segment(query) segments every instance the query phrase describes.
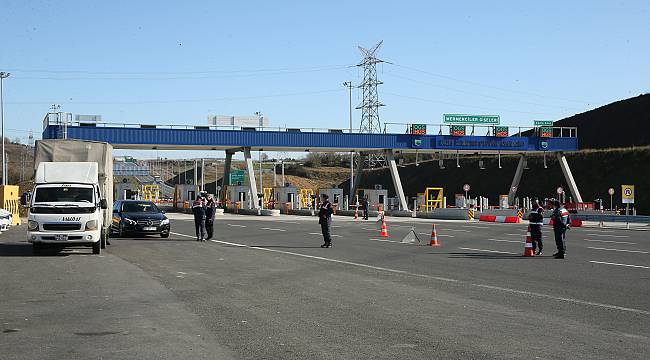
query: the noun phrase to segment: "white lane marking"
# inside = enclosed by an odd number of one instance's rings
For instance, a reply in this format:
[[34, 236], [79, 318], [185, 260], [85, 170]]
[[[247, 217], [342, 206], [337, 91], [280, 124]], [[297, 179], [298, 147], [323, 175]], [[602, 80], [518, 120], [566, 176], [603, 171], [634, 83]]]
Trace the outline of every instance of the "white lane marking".
[[623, 238], [627, 238], [630, 236], [624, 235], [618, 235], [600, 234], [585, 234], [588, 236], [595, 236], [608, 237]]
[[[438, 234], [436, 235], [439, 237], [455, 237], [454, 235]], [[432, 235], [429, 233], [417, 233], [420, 235]]]
[[462, 227], [473, 228], [483, 229], [487, 229], [490, 227], [488, 226], [483, 226], [469, 225], [465, 225]]
[[444, 231], [450, 231], [465, 232], [471, 232], [470, 230], [454, 229], [444, 229]]
[[233, 224], [227, 223], [226, 225], [233, 227], [248, 227], [245, 225]]
[[342, 235], [330, 234], [331, 237], [342, 237]]
[[515, 234], [509, 234], [507, 233], [503, 235], [512, 236], [524, 236], [528, 233], [526, 232], [521, 232], [523, 233]]
[[289, 221], [276, 221], [280, 223], [293, 224], [300, 224], [299, 222]]
[[606, 240], [601, 240], [585, 239], [585, 241], [592, 242], [608, 243], [623, 244], [630, 244], [634, 245], [637, 243], [629, 242], [620, 241]]
[[392, 242], [396, 243], [398, 241], [383, 239], [367, 239], [371, 241], [387, 242]]
[[278, 231], [284, 232], [288, 230], [283, 229], [271, 228], [263, 227], [265, 228], [260, 228], [261, 230]]
[[379, 229], [373, 228], [363, 228], [361, 229], [372, 231], [379, 231]]
[[610, 248], [590, 247], [586, 247], [589, 249], [598, 250], [611, 251], [624, 252], [635, 253], [646, 254], [650, 254], [650, 252], [644, 251], [632, 250], [616, 249]]
[[473, 248], [469, 248], [459, 247], [459, 249], [464, 250], [476, 251], [494, 253], [509, 254], [514, 255], [518, 255], [520, 254], [509, 252], [499, 251], [493, 250], [479, 249]]
[[[317, 235], [322, 236], [322, 233], [307, 233], [310, 235]], [[331, 237], [342, 237], [342, 235], [330, 234]]]
[[[346, 261], [292, 252], [253, 246], [217, 240], [209, 240], [213, 242], [233, 246], [283, 254], [335, 263], [382, 271], [390, 273], [406, 275], [434, 280], [464, 284], [476, 287], [528, 296], [543, 298], [580, 305], [585, 305], [646, 315], [650, 315], [650, 311], [626, 307], [571, 298], [561, 297], [545, 294], [514, 289], [476, 283], [472, 283], [455, 279], [415, 273], [399, 270]], [[171, 232], [173, 234], [190, 238], [194, 238], [194, 236]]]
[[513, 240], [495, 239], [489, 238], [488, 241], [502, 242], [519, 243], [523, 243], [523, 241], [521, 240]]
[[646, 266], [636, 265], [625, 264], [615, 263], [606, 262], [594, 261], [590, 261], [590, 263], [603, 264], [607, 265], [620, 266], [636, 268], [649, 269], [650, 269], [650, 267]]

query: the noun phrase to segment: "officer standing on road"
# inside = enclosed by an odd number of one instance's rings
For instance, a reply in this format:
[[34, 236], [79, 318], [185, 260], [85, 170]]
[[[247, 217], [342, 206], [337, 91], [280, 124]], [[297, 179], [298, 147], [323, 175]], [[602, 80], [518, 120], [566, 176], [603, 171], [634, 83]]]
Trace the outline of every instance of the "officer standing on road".
[[533, 252], [537, 249], [536, 255], [541, 255], [543, 251], [542, 233], [541, 229], [543, 224], [543, 210], [538, 203], [534, 203], [528, 217], [530, 227], [531, 231], [532, 244]]
[[192, 206], [192, 210], [194, 217], [195, 226], [197, 241], [204, 241], [205, 233], [205, 227], [206, 213], [203, 198], [199, 195], [193, 203]]
[[363, 218], [364, 220], [368, 220], [368, 210], [369, 204], [368, 200], [366, 196], [364, 196], [361, 201], [362, 208], [363, 212]]
[[213, 197], [210, 195], [208, 195], [208, 200], [205, 209], [206, 217], [206, 221], [205, 225], [207, 232], [207, 236], [206, 240], [212, 239], [214, 232], [214, 224], [216, 209], [216, 204]]
[[565, 259], [566, 249], [565, 234], [567, 229], [569, 228], [569, 215], [568, 211], [564, 208], [558, 200], [555, 200], [554, 203], [555, 208], [552, 213], [551, 218], [553, 222], [553, 227], [556, 245], [558, 250], [558, 252], [553, 255], [556, 259]]
[[333, 211], [332, 204], [329, 202], [327, 194], [322, 194], [322, 201], [319, 208], [319, 222], [324, 239], [324, 243], [320, 248], [328, 248], [332, 246], [331, 241], [331, 233], [330, 235], [331, 227], [331, 218]]

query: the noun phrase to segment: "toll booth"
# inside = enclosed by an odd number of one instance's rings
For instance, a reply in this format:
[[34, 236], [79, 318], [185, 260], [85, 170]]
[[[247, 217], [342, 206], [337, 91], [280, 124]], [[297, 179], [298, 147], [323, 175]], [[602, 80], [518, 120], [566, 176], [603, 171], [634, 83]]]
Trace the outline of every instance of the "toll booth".
[[178, 184], [175, 186], [174, 197], [174, 208], [187, 208], [191, 207], [191, 203], [195, 200], [200, 190], [197, 185], [183, 184]]
[[341, 205], [337, 207], [342, 209], [343, 199], [344, 201], [343, 194], [343, 189], [337, 188], [327, 188], [323, 189], [319, 189], [319, 195], [325, 194], [329, 196], [329, 201], [333, 204]]
[[300, 206], [298, 195], [299, 193], [297, 188], [292, 186], [285, 186], [283, 187], [274, 187], [273, 190], [274, 197], [276, 204], [280, 204], [278, 205], [282, 207], [275, 207], [284, 209], [284, 204], [288, 203], [292, 204], [288, 207], [291, 209], [296, 209]]
[[250, 209], [253, 207], [252, 198], [249, 186], [243, 185], [229, 185], [226, 190], [226, 199], [228, 207], [235, 207], [238, 202], [239, 204], [239, 209]]
[[388, 196], [388, 190], [384, 189], [361, 189], [362, 194], [359, 194], [359, 199], [364, 198], [362, 197], [367, 197], [369, 204], [369, 210], [378, 210], [379, 205], [381, 205], [382, 209], [386, 209], [387, 200]]
[[138, 186], [130, 182], [126, 182], [124, 183], [119, 183], [115, 184], [115, 189], [114, 200], [137, 200], [141, 199], [141, 195]]

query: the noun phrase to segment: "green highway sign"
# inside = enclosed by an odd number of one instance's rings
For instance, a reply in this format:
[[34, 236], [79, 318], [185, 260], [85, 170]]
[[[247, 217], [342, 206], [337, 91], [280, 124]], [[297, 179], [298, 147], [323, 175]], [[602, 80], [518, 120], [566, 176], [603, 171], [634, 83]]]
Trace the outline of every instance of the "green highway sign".
[[443, 122], [450, 124], [462, 124], [485, 125], [500, 125], [500, 115], [478, 115], [456, 114], [443, 114]]
[[231, 170], [230, 177], [230, 183], [231, 185], [244, 184], [245, 175], [245, 171], [244, 170], [240, 170], [234, 169], [235, 170]]
[[545, 126], [545, 127], [549, 126], [553, 126], [553, 121], [545, 121], [535, 120], [534, 122], [534, 126]]

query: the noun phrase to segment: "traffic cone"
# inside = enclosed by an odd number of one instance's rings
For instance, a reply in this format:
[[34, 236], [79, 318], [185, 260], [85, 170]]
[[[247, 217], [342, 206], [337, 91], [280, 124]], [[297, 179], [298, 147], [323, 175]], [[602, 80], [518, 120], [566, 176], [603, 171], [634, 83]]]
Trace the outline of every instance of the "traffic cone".
[[380, 236], [383, 237], [389, 237], [386, 223], [383, 215], [381, 219], [382, 220], [381, 227], [381, 231]]
[[525, 247], [523, 255], [525, 257], [534, 257], [533, 245], [532, 241], [531, 232], [531, 228], [529, 224], [528, 229], [526, 236]]
[[358, 221], [358, 207], [355, 207], [354, 218], [355, 221]]
[[430, 246], [435, 247], [440, 246], [440, 244], [438, 241], [436, 230], [436, 225], [434, 224], [433, 223], [432, 228], [430, 243]]

